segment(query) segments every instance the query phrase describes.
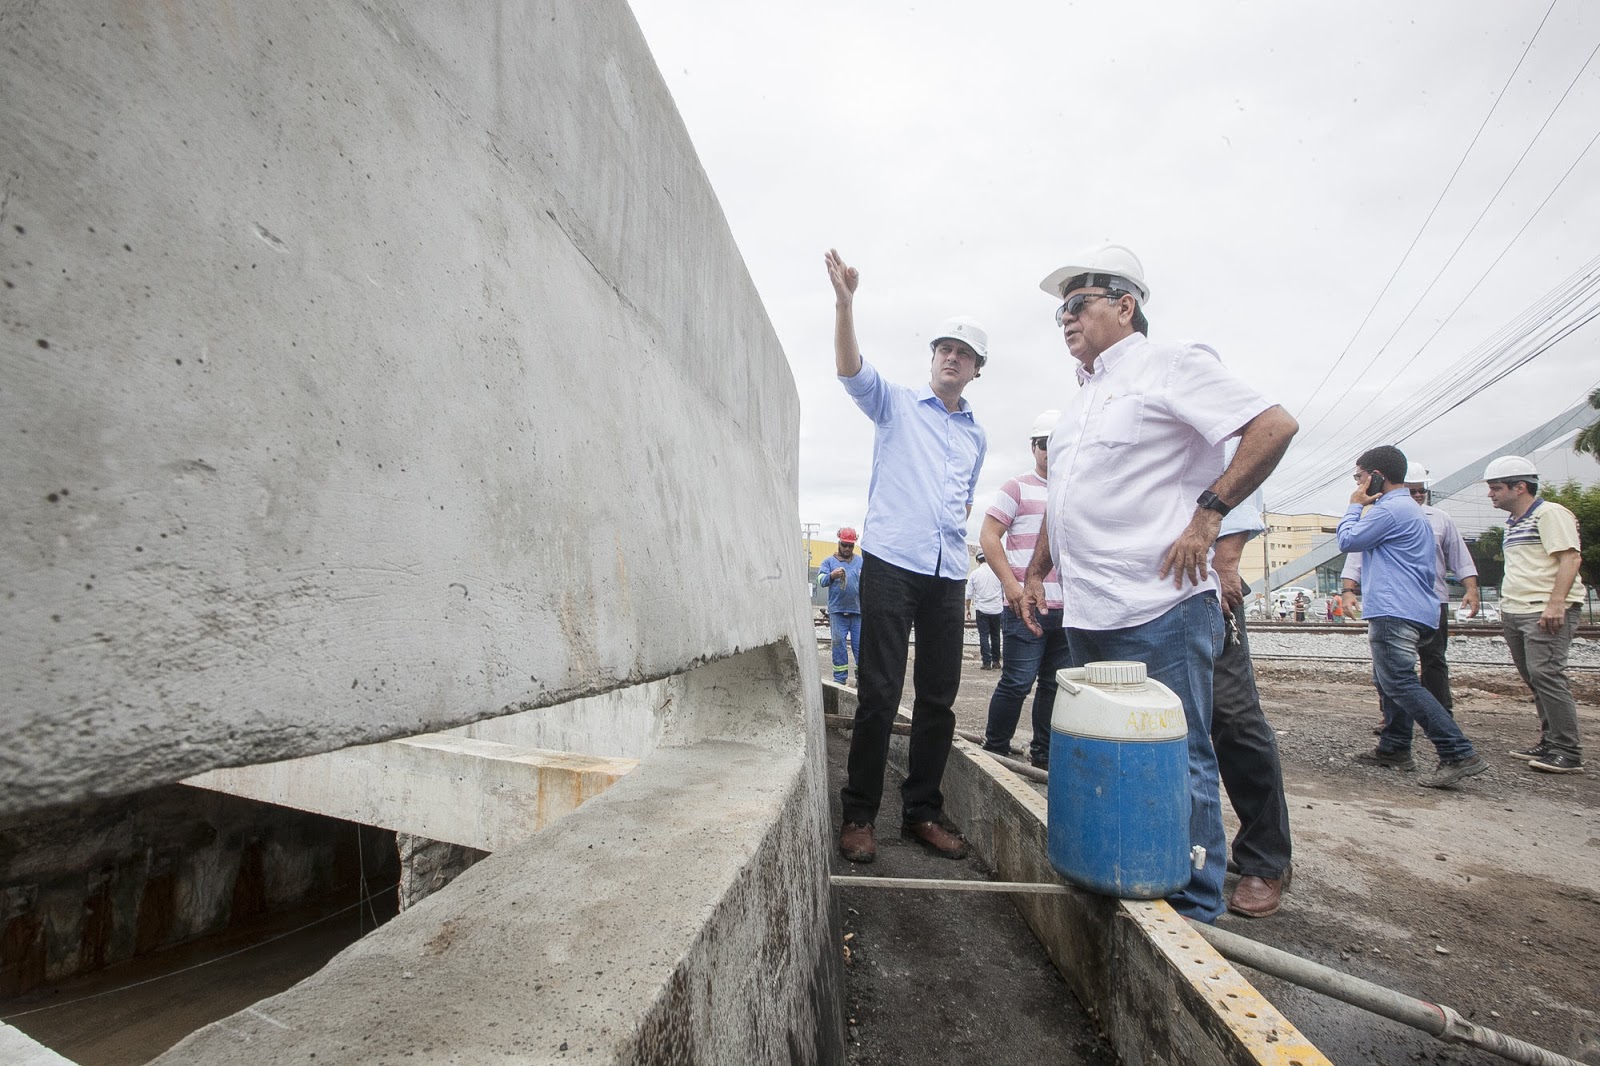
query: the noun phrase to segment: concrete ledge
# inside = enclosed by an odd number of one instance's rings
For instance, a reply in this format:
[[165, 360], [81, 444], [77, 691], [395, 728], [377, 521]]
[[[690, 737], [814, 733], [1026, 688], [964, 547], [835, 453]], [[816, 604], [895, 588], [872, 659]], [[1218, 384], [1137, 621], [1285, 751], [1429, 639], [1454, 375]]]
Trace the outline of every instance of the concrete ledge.
[[[1100, 1025], [1119, 1058], [1126, 1065], [1180, 1063], [1190, 1066], [1330, 1066], [1325, 1056], [1164, 902], [1124, 901], [1096, 895], [1070, 887], [1067, 896], [1017, 895], [1014, 902], [1069, 985]], [[1047, 859], [1047, 803], [1043, 796], [968, 743], [957, 738], [943, 780], [946, 811], [1001, 880], [1064, 884]], [[823, 681], [823, 704], [841, 714], [855, 713], [855, 691]], [[903, 768], [907, 750], [906, 737], [891, 738], [891, 758]]]
[[0, 1022], [0, 1061], [12, 1066], [75, 1066], [72, 1062], [40, 1044], [20, 1031]]
[[797, 672], [794, 649], [783, 643], [687, 672], [659, 748], [611, 789], [522, 842], [496, 853], [350, 948], [295, 988], [193, 1034], [156, 1061], [166, 1064], [350, 1063], [415, 1059], [438, 1062], [773, 1063], [843, 1062], [843, 1033], [838, 1008], [841, 965], [826, 865], [817, 859], [829, 839], [816, 693]]
[[184, 781], [191, 786], [403, 832], [485, 851], [496, 851], [523, 839], [604, 791], [636, 766], [639, 761], [516, 746], [462, 736], [432, 734], [265, 765], [211, 771]]

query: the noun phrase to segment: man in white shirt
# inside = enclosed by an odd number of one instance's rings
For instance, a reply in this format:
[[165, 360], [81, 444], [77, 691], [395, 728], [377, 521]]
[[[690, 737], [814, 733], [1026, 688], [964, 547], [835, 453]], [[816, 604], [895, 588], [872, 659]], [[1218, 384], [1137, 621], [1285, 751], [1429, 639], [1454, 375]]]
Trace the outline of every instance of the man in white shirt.
[[[1027, 572], [1023, 607], [1032, 629], [1045, 604], [1044, 577], [1054, 564], [1063, 584], [1064, 619], [1073, 661], [1130, 660], [1145, 662], [1148, 675], [1173, 690], [1183, 702], [1188, 726], [1191, 844], [1205, 848], [1204, 864], [1169, 901], [1179, 913], [1208, 923], [1220, 915], [1226, 856], [1216, 756], [1210, 739], [1214, 662], [1223, 637], [1223, 619], [1209, 557], [1224, 515], [1258, 488], [1283, 455], [1299, 425], [1282, 407], [1272, 404], [1223, 366], [1215, 350], [1195, 343], [1151, 343], [1143, 310], [1150, 296], [1138, 258], [1122, 246], [1105, 245], [1051, 274], [1040, 287], [1063, 301], [1056, 313], [1067, 347], [1077, 361], [1078, 386], [1050, 440], [1047, 520]], [[1233, 460], [1224, 466], [1223, 443], [1236, 435], [1240, 440]]]
[[1000, 669], [1002, 663], [1001, 618], [1004, 602], [1000, 582], [986, 562], [985, 554], [980, 551], [975, 556], [976, 567], [968, 578], [967, 593], [968, 617], [975, 615], [982, 670]]

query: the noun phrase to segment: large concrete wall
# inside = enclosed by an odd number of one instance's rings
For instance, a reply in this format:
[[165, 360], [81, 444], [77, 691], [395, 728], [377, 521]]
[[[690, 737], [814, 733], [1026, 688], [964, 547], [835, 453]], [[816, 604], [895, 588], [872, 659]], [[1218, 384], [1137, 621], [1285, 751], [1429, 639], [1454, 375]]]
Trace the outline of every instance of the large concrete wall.
[[254, 763], [443, 728], [639, 681], [790, 635], [799, 561], [794, 546], [798, 402], [783, 356], [668, 94], [623, 3], [375, 4], [297, 0], [266, 4], [55, 2], [0, 4], [0, 355], [0, 640], [7, 714], [0, 718], [0, 812], [167, 783], [212, 766]]
[[[289, 0], [260, 6], [199, 0], [0, 0], [0, 681], [0, 815], [129, 792], [219, 767], [264, 763], [488, 720], [681, 676], [691, 693], [592, 753], [646, 755], [638, 770], [566, 819], [481, 862], [324, 969], [354, 995], [296, 988], [238, 1061], [372, 1061], [373, 1040], [441, 1061], [836, 1061], [841, 1054], [836, 947], [821, 849], [828, 846], [813, 641], [795, 538], [798, 404], [784, 357], [639, 30], [621, 0], [454, 4]], [[197, 1035], [173, 1060], [222, 1062], [254, 1013]]]

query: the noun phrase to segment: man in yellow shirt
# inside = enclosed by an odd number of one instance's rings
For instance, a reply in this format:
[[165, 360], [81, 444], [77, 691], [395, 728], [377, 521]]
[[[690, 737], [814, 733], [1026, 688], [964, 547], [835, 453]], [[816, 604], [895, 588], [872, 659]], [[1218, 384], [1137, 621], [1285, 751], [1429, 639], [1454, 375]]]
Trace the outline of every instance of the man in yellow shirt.
[[1491, 504], [1508, 513], [1504, 537], [1505, 572], [1501, 587], [1501, 607], [1504, 636], [1520, 675], [1533, 691], [1541, 728], [1541, 739], [1531, 748], [1511, 752], [1535, 770], [1550, 773], [1580, 773], [1584, 771], [1575, 705], [1566, 673], [1568, 653], [1586, 594], [1579, 575], [1581, 548], [1576, 518], [1565, 506], [1538, 497], [1538, 468], [1524, 456], [1504, 455], [1490, 462], [1484, 475]]

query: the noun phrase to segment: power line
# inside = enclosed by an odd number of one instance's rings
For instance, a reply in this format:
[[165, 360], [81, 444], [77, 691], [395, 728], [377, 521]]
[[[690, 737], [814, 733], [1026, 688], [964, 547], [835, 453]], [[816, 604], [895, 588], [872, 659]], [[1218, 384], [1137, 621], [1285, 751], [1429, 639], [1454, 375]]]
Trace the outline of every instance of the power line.
[[[1493, 385], [1600, 315], [1600, 257], [1596, 257], [1506, 324], [1489, 339], [1440, 374], [1418, 393], [1428, 398], [1421, 403], [1390, 411], [1358, 431], [1367, 439], [1392, 438], [1403, 431], [1408, 438]], [[1331, 458], [1324, 462], [1305, 463], [1289, 472], [1289, 480], [1300, 487], [1279, 504], [1279, 509], [1287, 509], [1335, 483], [1344, 473], [1344, 461]]]
[[1309, 409], [1317, 395], [1345, 358], [1402, 269], [1454, 183], [1461, 170], [1499, 106], [1558, 1], [1552, 0], [1539, 24], [1513, 69], [1440, 194], [1397, 265], [1343, 350], [1300, 408], [1302, 414]]
[[[1600, 139], [1600, 131], [1597, 131], [1516, 233], [1510, 239], [1473, 285], [1445, 318], [1381, 388], [1380, 393], [1394, 383], [1415, 361], [1461, 310], [1563, 186], [1571, 175]], [[1330, 440], [1308, 448], [1302, 446], [1293, 465], [1285, 473], [1307, 471], [1323, 463], [1325, 454], [1338, 442]], [[1567, 284], [1582, 273], [1581, 269], [1562, 284]]]
[[1423, 292], [1393, 331], [1357, 374], [1352, 376], [1344, 391], [1332, 403], [1329, 408], [1306, 432], [1310, 433], [1328, 417], [1354, 388], [1361, 375], [1371, 368], [1408, 323], [1438, 283], [1477, 229], [1525, 160], [1540, 137], [1600, 50], [1598, 43], [1561, 95], [1503, 180], [1485, 204], [1482, 210]]

